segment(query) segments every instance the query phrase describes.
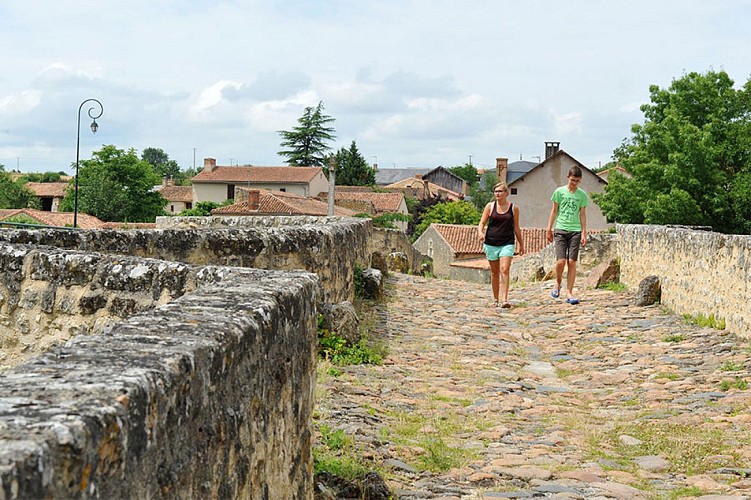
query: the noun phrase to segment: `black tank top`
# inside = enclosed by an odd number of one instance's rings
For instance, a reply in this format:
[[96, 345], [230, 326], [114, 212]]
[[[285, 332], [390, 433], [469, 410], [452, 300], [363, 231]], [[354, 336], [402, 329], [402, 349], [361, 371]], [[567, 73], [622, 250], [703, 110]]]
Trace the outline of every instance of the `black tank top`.
[[493, 201], [493, 206], [487, 224], [484, 243], [493, 246], [503, 246], [515, 243], [513, 207], [513, 203], [509, 203], [508, 210], [504, 213], [499, 213], [497, 209], [497, 202]]

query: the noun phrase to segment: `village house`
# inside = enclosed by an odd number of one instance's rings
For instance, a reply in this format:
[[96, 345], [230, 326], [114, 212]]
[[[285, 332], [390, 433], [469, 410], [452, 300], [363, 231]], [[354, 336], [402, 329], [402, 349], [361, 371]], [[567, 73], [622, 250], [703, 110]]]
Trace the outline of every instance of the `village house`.
[[156, 189], [168, 202], [164, 210], [170, 214], [178, 214], [184, 210], [193, 208], [193, 186], [174, 186], [174, 180], [164, 175], [162, 185]]
[[[287, 192], [262, 190], [258, 189], [238, 188], [237, 194], [239, 201], [231, 205], [220, 207], [212, 210], [211, 214], [221, 216], [254, 216], [291, 215], [324, 216], [328, 215], [328, 204], [317, 199]], [[334, 206], [334, 216], [353, 216], [358, 212], [342, 207]]]
[[580, 187], [590, 195], [590, 203], [586, 210], [588, 230], [604, 230], [611, 227], [597, 205], [592, 202], [591, 193], [603, 193], [607, 182], [560, 148], [558, 142], [547, 142], [545, 160], [525, 172], [509, 172], [508, 158], [496, 158], [496, 173], [499, 181], [507, 182], [509, 189], [509, 200], [520, 209], [520, 223], [523, 228], [545, 228], [548, 223], [551, 207], [550, 197], [556, 188], [567, 183], [567, 175], [570, 168], [575, 165], [579, 166], [583, 173]]
[[58, 212], [61, 203], [69, 186], [69, 182], [29, 182], [25, 184], [39, 198], [41, 205], [41, 210], [49, 212]]
[[312, 197], [321, 192], [328, 190], [328, 180], [320, 167], [300, 167], [278, 166], [261, 167], [257, 166], [217, 166], [215, 158], [205, 158], [203, 170], [192, 178], [193, 203], [209, 201], [219, 203], [236, 199], [236, 190], [241, 187], [291, 193], [306, 197]]
[[410, 196], [417, 197], [416, 190], [421, 188], [414, 182], [417, 180], [427, 181], [431, 186], [427, 193], [436, 193], [442, 190], [453, 194], [457, 199], [461, 199], [469, 193], [469, 187], [467, 182], [444, 167], [440, 166], [430, 169], [416, 169], [412, 168], [394, 169], [377, 169], [377, 165], [373, 165], [375, 169], [376, 184], [387, 189], [402, 189], [406, 187], [415, 188], [415, 194], [405, 192], [405, 196]]
[[[409, 212], [404, 195], [400, 192], [392, 192], [388, 193], [374, 192], [368, 187], [364, 187], [365, 190], [358, 186], [336, 186], [335, 191], [335, 205], [347, 208], [357, 213], [364, 213], [372, 217], [377, 217], [389, 214], [400, 214], [408, 216]], [[394, 221], [392, 225], [405, 232], [407, 228], [407, 221]], [[328, 193], [320, 193], [319, 198], [324, 202], [328, 203]]]

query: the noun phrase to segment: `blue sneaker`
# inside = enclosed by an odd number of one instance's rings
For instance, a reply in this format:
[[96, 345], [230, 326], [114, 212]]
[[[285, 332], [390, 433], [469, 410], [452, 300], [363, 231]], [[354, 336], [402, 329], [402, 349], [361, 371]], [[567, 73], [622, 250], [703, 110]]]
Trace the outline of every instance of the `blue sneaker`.
[[580, 301], [576, 298], [570, 297], [572, 298], [569, 298], [565, 301], [569, 304], [573, 304], [571, 305], [579, 304]]
[[560, 288], [556, 289], [553, 289], [551, 292], [551, 297], [558, 299], [560, 295]]

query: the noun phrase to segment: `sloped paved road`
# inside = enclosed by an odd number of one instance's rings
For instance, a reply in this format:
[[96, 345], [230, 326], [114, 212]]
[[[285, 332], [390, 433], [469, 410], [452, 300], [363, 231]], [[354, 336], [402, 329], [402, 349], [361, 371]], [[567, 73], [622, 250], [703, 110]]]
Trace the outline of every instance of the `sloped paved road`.
[[575, 307], [550, 297], [551, 282], [530, 284], [510, 291], [511, 309], [490, 308], [490, 286], [393, 274], [388, 280], [388, 300], [379, 308], [374, 335], [384, 338], [390, 352], [383, 365], [343, 367], [341, 376], [320, 377], [319, 422], [354, 436], [359, 455], [382, 466], [390, 489], [399, 498], [634, 498], [751, 498], [751, 342], [719, 330], [686, 324], [681, 317], [664, 312], [659, 306], [635, 307], [630, 293], [588, 289], [581, 293], [582, 302]]

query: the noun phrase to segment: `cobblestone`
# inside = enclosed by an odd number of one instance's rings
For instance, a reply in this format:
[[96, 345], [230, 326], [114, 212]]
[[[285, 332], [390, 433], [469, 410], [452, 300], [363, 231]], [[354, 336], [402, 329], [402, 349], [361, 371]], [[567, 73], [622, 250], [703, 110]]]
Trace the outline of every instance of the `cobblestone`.
[[751, 342], [720, 330], [699, 327], [657, 306], [636, 307], [633, 293], [583, 289], [578, 306], [550, 298], [551, 281], [515, 287], [510, 292], [512, 309], [491, 308], [490, 286], [397, 274], [389, 276], [387, 299], [378, 309], [374, 335], [384, 339], [390, 351], [382, 366], [364, 365], [341, 368], [341, 376], [320, 376], [319, 422], [352, 435], [357, 451], [383, 470], [391, 491], [403, 499], [444, 498], [469, 499], [492, 498], [716, 498], [751, 499]]

